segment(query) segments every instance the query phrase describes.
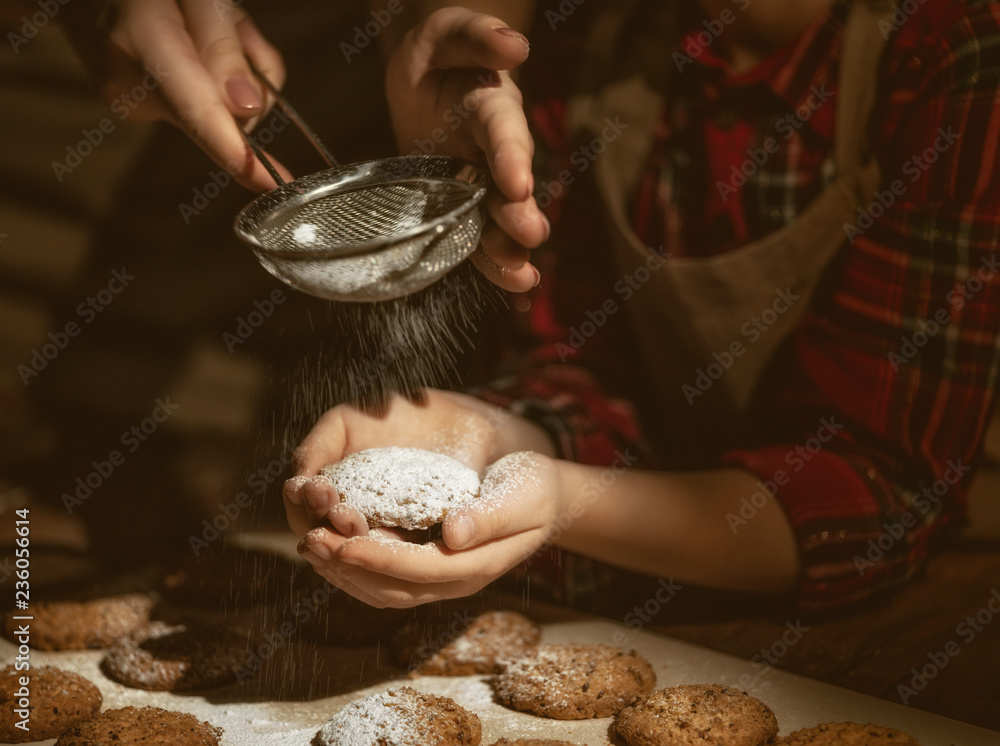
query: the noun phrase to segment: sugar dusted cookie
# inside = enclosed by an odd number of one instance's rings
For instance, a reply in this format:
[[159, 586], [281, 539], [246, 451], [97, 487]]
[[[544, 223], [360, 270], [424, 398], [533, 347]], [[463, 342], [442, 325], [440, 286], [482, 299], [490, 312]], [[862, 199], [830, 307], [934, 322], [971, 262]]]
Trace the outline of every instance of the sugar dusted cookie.
[[509, 740], [505, 738], [502, 738], [491, 745], [493, 746], [576, 746], [568, 741], [544, 739], [523, 739]]
[[449, 456], [414, 448], [389, 447], [366, 450], [349, 455], [339, 462], [324, 467], [319, 475], [329, 481], [342, 502], [357, 508], [367, 520], [370, 527], [397, 527], [405, 529], [425, 529], [443, 521], [450, 511], [457, 509], [479, 497], [480, 481], [477, 473]]
[[238, 639], [221, 628], [176, 626], [157, 622], [152, 624], [146, 634], [133, 639], [127, 638], [110, 647], [101, 663], [102, 671], [110, 678], [126, 686], [152, 691], [183, 691], [216, 688], [232, 682], [236, 677], [235, 671], [246, 662], [246, 640]]
[[907, 734], [894, 729], [875, 725], [846, 722], [842, 723], [827, 723], [793, 732], [777, 742], [782, 746], [919, 746], [917, 740]]
[[778, 726], [773, 712], [761, 701], [737, 689], [722, 685], [699, 684], [677, 686], [652, 692], [626, 707], [619, 713], [614, 728], [629, 746], [760, 746], [771, 743], [778, 732]]
[[201, 721], [189, 714], [164, 710], [156, 707], [129, 707], [109, 710], [69, 729], [56, 742], [56, 746], [149, 746], [218, 746], [223, 730]]
[[527, 655], [538, 643], [541, 635], [539, 627], [519, 613], [506, 611], [489, 611], [470, 620], [461, 613], [454, 611], [449, 614], [440, 614], [433, 618], [419, 617], [401, 626], [391, 640], [391, 647], [398, 661], [416, 673], [425, 675], [456, 676], [500, 673], [509, 662]]
[[481, 740], [481, 724], [477, 716], [467, 711], [449, 698], [417, 692], [408, 686], [384, 691], [346, 705], [323, 726], [313, 741], [314, 746], [477, 746]]
[[[16, 671], [12, 664], [0, 671], [0, 743], [24, 743], [56, 738], [73, 725], [92, 717], [101, 709], [102, 695], [95, 685], [78, 674], [50, 666], [32, 666], [29, 671]], [[21, 680], [25, 676], [27, 680], [31, 710], [28, 730], [16, 727], [16, 723], [22, 719], [16, 715], [15, 709], [19, 708], [19, 691], [22, 687]]]
[[616, 714], [636, 696], [649, 692], [655, 684], [655, 674], [649, 663], [634, 651], [623, 651], [611, 645], [570, 645], [541, 645], [532, 653], [510, 664], [495, 680], [494, 689], [501, 703], [511, 708], [550, 718], [566, 720], [607, 717]]

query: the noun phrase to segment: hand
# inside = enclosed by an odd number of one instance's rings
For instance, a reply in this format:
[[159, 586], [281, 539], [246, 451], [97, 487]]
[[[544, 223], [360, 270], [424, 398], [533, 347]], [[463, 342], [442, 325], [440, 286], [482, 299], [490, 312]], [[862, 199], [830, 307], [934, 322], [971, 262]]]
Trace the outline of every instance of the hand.
[[[377, 606], [418, 604], [436, 598], [459, 596], [477, 583], [481, 587], [534, 551], [545, 537], [554, 491], [548, 466], [554, 462], [542, 454], [554, 452], [548, 437], [537, 425], [467, 395], [430, 390], [419, 405], [399, 396], [393, 399], [383, 416], [370, 415], [343, 404], [325, 413], [296, 452], [297, 475], [284, 484], [284, 502], [289, 525], [299, 535], [309, 538], [299, 546], [320, 574], [362, 600]], [[325, 479], [312, 479], [322, 467], [356, 451], [385, 446], [418, 447], [445, 453], [481, 473], [489, 463], [499, 460], [486, 483], [494, 499], [481, 501], [479, 510], [451, 514], [443, 525], [444, 541], [423, 548], [402, 542], [399, 532], [383, 529], [370, 530], [360, 513], [341, 504]], [[339, 557], [343, 551], [349, 559], [355, 551], [387, 552], [377, 539], [392, 539], [402, 558], [416, 551], [435, 566], [427, 568], [428, 577], [453, 579], [429, 581], [426, 588], [398, 576], [407, 571], [393, 563], [382, 572], [350, 565]], [[507, 479], [510, 453], [526, 449], [534, 450], [523, 484]], [[482, 545], [473, 558], [449, 561], [441, 568], [434, 559], [458, 557], [457, 550]], [[368, 537], [358, 549], [341, 549], [350, 537]], [[319, 538], [324, 547], [304, 551]], [[468, 538], [468, 525], [463, 516], [472, 520], [472, 537]], [[492, 537], [506, 537], [503, 542], [492, 542]], [[404, 586], [409, 595], [394, 593]], [[539, 489], [528, 489], [535, 481], [536, 474]], [[417, 562], [409, 570], [421, 568]]]
[[320, 575], [350, 595], [374, 607], [406, 608], [439, 600], [464, 597], [473, 594], [532, 555], [546, 541], [562, 511], [557, 461], [528, 451], [506, 455], [491, 465], [484, 476], [480, 498], [472, 505], [447, 516], [443, 524], [443, 539], [423, 544], [408, 543], [395, 532], [381, 528], [369, 531], [363, 517], [354, 508], [340, 506], [330, 511], [336, 530], [320, 527], [308, 532], [298, 550]]
[[330, 510], [340, 504], [326, 479], [312, 479], [325, 465], [337, 462], [349, 454], [371, 448], [392, 446], [422, 448], [449, 455], [481, 474], [487, 465], [509, 453], [520, 450], [532, 450], [542, 453], [554, 453], [550, 438], [538, 426], [497, 407], [463, 394], [433, 390], [426, 390], [419, 404], [396, 394], [383, 415], [368, 414], [348, 405], [334, 407], [323, 415], [296, 451], [296, 476], [286, 481], [283, 494], [288, 524], [295, 533], [303, 535], [316, 526], [332, 524], [348, 536], [357, 533], [357, 527], [343, 522], [340, 514], [330, 515]]
[[[270, 106], [266, 92], [247, 65], [247, 57], [279, 89], [285, 81], [285, 70], [280, 54], [261, 34], [247, 14], [231, 0], [109, 0], [101, 17], [100, 29], [95, 30], [94, 18], [84, 18], [68, 6], [63, 24], [85, 62], [101, 83], [105, 97], [139, 120], [165, 119], [179, 127], [217, 163], [245, 187], [262, 192], [276, 185], [244, 141], [234, 116], [249, 131]], [[291, 178], [286, 168], [274, 163], [285, 179]], [[131, 92], [143, 90], [141, 100]]]
[[496, 188], [487, 198], [491, 218], [473, 260], [483, 273], [502, 288], [521, 293], [536, 285], [540, 274], [529, 262], [529, 250], [548, 238], [550, 226], [532, 196], [534, 185], [531, 169], [533, 146], [522, 106], [522, 96], [508, 71], [522, 64], [528, 56], [528, 41], [498, 18], [455, 7], [438, 10], [411, 31], [389, 58], [386, 82], [388, 102], [400, 152], [430, 152], [478, 161], [485, 156]]

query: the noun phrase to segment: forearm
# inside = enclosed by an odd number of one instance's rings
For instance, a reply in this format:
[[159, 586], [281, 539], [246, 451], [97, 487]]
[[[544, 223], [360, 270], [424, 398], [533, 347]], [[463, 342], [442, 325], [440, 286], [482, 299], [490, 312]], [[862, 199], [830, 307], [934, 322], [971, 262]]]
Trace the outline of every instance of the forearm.
[[638, 572], [709, 586], [757, 592], [789, 591], [794, 588], [799, 571], [796, 543], [790, 524], [776, 500], [770, 499], [735, 533], [727, 516], [740, 515], [741, 501], [760, 489], [755, 476], [739, 468], [686, 473], [649, 472], [628, 469], [631, 455], [627, 452], [610, 468], [590, 467], [563, 461], [557, 462], [561, 487], [561, 518], [568, 526], [554, 542], [562, 548]]

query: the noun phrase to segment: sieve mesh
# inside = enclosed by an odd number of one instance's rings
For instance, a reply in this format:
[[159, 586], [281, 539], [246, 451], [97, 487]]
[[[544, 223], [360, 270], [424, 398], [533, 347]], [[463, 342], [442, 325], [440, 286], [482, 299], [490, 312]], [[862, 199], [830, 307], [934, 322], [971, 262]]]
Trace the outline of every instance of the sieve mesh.
[[296, 288], [324, 298], [346, 301], [374, 301], [400, 297], [432, 284], [476, 249], [485, 217], [482, 202], [486, 189], [486, 175], [473, 165], [457, 159], [434, 156], [405, 156], [342, 166], [306, 176], [283, 185], [254, 200], [236, 217], [236, 234], [253, 245], [258, 258], [268, 271]]

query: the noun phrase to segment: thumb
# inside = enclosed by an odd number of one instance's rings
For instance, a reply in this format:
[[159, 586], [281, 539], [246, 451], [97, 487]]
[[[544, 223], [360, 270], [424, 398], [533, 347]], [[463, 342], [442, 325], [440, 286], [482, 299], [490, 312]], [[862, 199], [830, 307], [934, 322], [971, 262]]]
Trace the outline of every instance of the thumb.
[[468, 549], [495, 539], [538, 528], [543, 521], [545, 497], [540, 471], [544, 457], [530, 452], [518, 452], [501, 458], [487, 469], [480, 488], [480, 498], [467, 507], [448, 516], [442, 526], [442, 536], [446, 547], [455, 550]]
[[416, 28], [410, 39], [415, 54], [412, 59], [424, 61], [424, 69], [420, 71], [421, 75], [429, 70], [461, 68], [483, 68], [496, 71], [513, 69], [524, 63], [529, 54], [529, 42], [523, 34], [508, 27], [506, 23], [497, 17], [478, 13], [460, 7], [451, 7], [435, 12]]

